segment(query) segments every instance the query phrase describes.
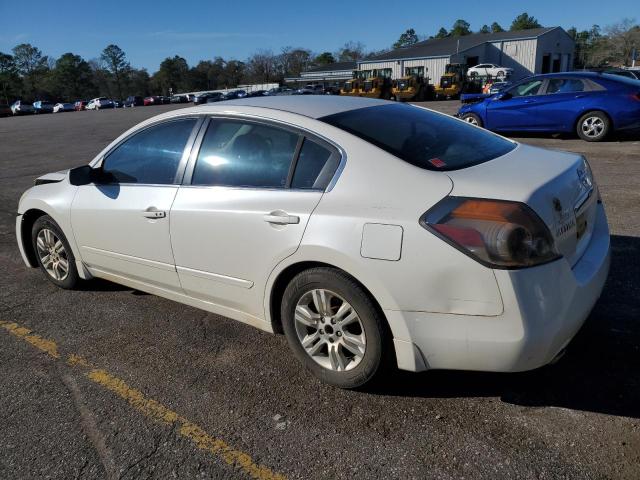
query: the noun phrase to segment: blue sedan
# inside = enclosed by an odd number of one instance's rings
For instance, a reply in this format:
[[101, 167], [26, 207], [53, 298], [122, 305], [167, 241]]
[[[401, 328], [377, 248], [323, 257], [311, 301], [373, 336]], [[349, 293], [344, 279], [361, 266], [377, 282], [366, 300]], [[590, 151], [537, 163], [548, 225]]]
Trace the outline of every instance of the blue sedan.
[[566, 72], [529, 77], [494, 95], [483, 96], [478, 94], [477, 102], [465, 104], [460, 108], [457, 116], [468, 122], [494, 131], [511, 132], [576, 132], [579, 137], [587, 141], [601, 141], [614, 131], [640, 128], [640, 81], [614, 75], [585, 72]]

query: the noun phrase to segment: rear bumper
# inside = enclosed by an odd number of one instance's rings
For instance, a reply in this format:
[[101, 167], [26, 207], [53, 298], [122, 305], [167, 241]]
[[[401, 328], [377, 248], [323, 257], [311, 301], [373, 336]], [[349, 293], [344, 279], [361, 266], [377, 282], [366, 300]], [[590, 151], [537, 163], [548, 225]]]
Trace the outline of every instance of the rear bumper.
[[562, 351], [582, 326], [602, 292], [609, 271], [610, 257], [610, 239], [604, 208], [598, 204], [598, 213], [591, 242], [582, 257], [572, 268], [565, 259], [532, 268], [520, 270], [496, 270], [496, 277], [504, 305], [504, 313], [495, 317], [418, 312], [384, 311], [394, 330], [404, 332], [399, 338], [396, 334], [395, 345], [399, 368], [415, 371], [430, 369], [451, 369], [508, 372], [526, 371], [549, 364]]

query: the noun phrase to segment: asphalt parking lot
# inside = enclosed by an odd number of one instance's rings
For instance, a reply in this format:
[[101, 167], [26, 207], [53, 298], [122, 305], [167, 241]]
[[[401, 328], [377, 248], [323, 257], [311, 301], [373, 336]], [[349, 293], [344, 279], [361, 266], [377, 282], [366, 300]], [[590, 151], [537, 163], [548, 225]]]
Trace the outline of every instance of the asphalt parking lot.
[[[640, 478], [640, 136], [622, 137], [598, 144], [551, 136], [521, 138], [524, 143], [584, 153], [592, 165], [607, 211], [612, 231], [613, 262], [607, 286], [593, 312], [559, 364], [523, 374], [492, 374], [457, 372], [398, 373], [382, 385], [365, 392], [337, 390], [308, 377], [289, 352], [284, 336], [273, 336], [228, 319], [102, 281], [89, 282], [79, 291], [62, 291], [46, 281], [38, 270], [24, 267], [13, 234], [18, 197], [41, 174], [86, 163], [114, 137], [139, 121], [177, 106], [163, 106], [0, 119], [0, 365], [0, 479], [35, 478], [319, 478], [577, 478]], [[450, 113], [458, 106], [454, 101], [426, 105]]]

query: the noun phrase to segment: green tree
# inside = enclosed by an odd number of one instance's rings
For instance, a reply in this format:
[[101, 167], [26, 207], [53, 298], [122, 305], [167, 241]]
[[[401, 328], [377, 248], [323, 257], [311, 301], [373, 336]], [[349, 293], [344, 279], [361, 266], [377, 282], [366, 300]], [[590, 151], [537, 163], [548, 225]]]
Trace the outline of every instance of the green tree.
[[467, 35], [472, 33], [470, 29], [470, 24], [463, 19], [459, 19], [454, 22], [450, 34], [452, 36], [462, 36]]
[[493, 22], [491, 26], [491, 32], [494, 33], [504, 32], [505, 31], [501, 25], [496, 22]]
[[123, 85], [126, 81], [126, 77], [130, 69], [130, 65], [126, 58], [125, 52], [116, 45], [110, 43], [103, 51], [101, 55], [101, 59], [104, 63], [106, 70], [113, 76], [113, 80], [115, 84], [118, 98], [123, 98], [122, 89]]
[[167, 58], [161, 62], [159, 69], [153, 76], [151, 82], [155, 91], [166, 95], [170, 90], [174, 93], [186, 92], [190, 89], [189, 68], [186, 59], [177, 55], [171, 58]]
[[137, 95], [145, 97], [150, 95], [150, 78], [149, 74], [145, 68], [139, 69], [132, 68], [129, 73], [128, 77], [127, 88], [128, 94], [133, 95]]
[[41, 93], [42, 82], [48, 70], [48, 58], [42, 54], [40, 50], [30, 44], [20, 44], [13, 48], [13, 56], [15, 64], [19, 73], [23, 79], [24, 87], [26, 88], [25, 95], [33, 99]]
[[331, 64], [336, 62], [336, 60], [334, 56], [331, 52], [326, 51], [321, 53], [314, 58], [313, 63], [317, 65], [326, 65]]
[[409, 46], [414, 44], [418, 42], [419, 40], [418, 36], [413, 28], [408, 28], [405, 32], [401, 34], [398, 40], [393, 44], [392, 48], [396, 49]]
[[439, 39], [441, 38], [445, 38], [449, 36], [449, 32], [443, 27], [441, 27], [435, 36], [435, 38]]
[[19, 95], [22, 85], [14, 58], [12, 55], [0, 52], [0, 91], [4, 102], [8, 104]]
[[489, 26], [485, 24], [480, 28], [479, 33], [486, 34], [491, 32], [491, 30]]
[[511, 24], [510, 31], [524, 30], [538, 28], [542, 27], [535, 17], [529, 15], [525, 12], [516, 17]]
[[93, 82], [93, 73], [89, 64], [79, 56], [69, 52], [64, 54], [56, 60], [54, 68], [49, 72], [49, 87], [55, 96], [68, 101], [74, 100], [80, 98], [86, 98], [96, 93], [96, 89]]

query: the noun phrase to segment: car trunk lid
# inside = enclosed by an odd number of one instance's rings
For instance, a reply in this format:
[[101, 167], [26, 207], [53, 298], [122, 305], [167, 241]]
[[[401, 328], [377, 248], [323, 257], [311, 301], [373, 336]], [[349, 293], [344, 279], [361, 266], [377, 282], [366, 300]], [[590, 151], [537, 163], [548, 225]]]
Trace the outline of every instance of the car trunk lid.
[[590, 241], [596, 217], [597, 191], [587, 164], [581, 155], [547, 150], [523, 145], [519, 145], [516, 149], [503, 156], [482, 164], [460, 170], [447, 172], [454, 185], [451, 195], [515, 201], [525, 203], [535, 211], [548, 227], [554, 239], [556, 248], [572, 266], [579, 260]]

